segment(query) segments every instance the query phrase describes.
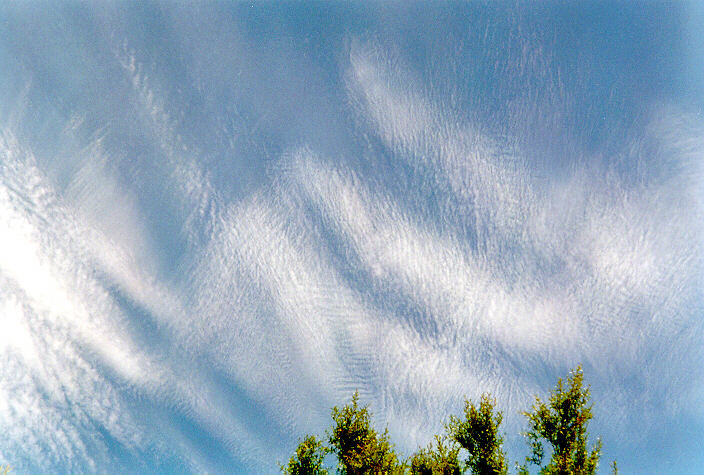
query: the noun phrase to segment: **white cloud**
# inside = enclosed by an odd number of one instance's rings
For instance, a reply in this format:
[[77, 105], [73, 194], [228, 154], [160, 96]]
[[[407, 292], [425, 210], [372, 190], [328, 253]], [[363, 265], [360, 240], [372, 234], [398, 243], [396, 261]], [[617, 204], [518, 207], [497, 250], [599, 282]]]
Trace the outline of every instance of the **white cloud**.
[[[667, 362], [660, 362], [649, 352], [686, 340], [681, 332], [702, 333], [693, 316], [701, 265], [701, 196], [694, 191], [701, 181], [701, 134], [692, 128], [692, 119], [672, 110], [659, 113], [641, 136], [629, 136], [624, 151], [630, 170], [598, 164], [587, 154], [561, 158], [573, 164], [567, 176], [539, 177], [530, 174], [530, 162], [520, 149], [505, 150], [479, 127], [438, 105], [420, 91], [396, 58], [390, 59], [375, 46], [353, 44], [347, 84], [361, 115], [398, 158], [407, 161], [434, 189], [449, 192], [452, 214], [443, 217], [459, 236], [466, 225], [477, 233], [475, 246], [413, 228], [404, 213], [365, 197], [364, 187], [336, 172], [327, 174], [335, 183], [325, 190], [311, 190], [344, 224], [340, 225], [371, 268], [379, 265], [390, 273], [383, 277], [399, 280], [405, 293], [421, 298], [435, 318], [442, 320], [461, 307], [492, 343], [502, 342], [509, 353], [520, 359], [535, 353], [542, 362], [566, 368], [580, 360], [591, 367], [596, 387], [611, 387], [640, 401], [632, 407], [652, 407], [661, 392], [667, 393], [672, 411], [692, 401], [681, 390], [668, 387], [688, 365], [697, 349], [689, 346], [668, 352]], [[644, 382], [637, 390], [612, 370], [615, 366]], [[509, 361], [499, 363], [499, 373], [508, 376]], [[472, 326], [471, 340], [480, 335]]]
[[[90, 454], [83, 430], [84, 424], [101, 423], [116, 439], [130, 447], [142, 437], [124, 405], [117, 396], [118, 391], [94, 365], [103, 364], [126, 382], [139, 385], [150, 379], [150, 359], [133, 346], [124, 327], [124, 319], [104, 288], [95, 278], [88, 264], [83, 239], [100, 237], [63, 208], [46, 180], [36, 166], [31, 153], [23, 149], [8, 130], [4, 130], [1, 143], [2, 165], [0, 169], [0, 218], [4, 227], [0, 248], [0, 278], [3, 283], [0, 298], [3, 310], [3, 326], [14, 331], [3, 333], [6, 363], [11, 370], [3, 371], [0, 382], [6, 403], [0, 417], [15, 443], [23, 444], [15, 449], [17, 454], [34, 454], [36, 466], [46, 470], [63, 457], [81, 465], [80, 459], [95, 465], [101, 454]], [[72, 407], [79, 408], [81, 416], [66, 417]], [[37, 457], [45, 448], [50, 450], [41, 458]]]
[[[663, 418], [694, 408], [701, 399], [701, 375], [690, 369], [700, 355], [701, 324], [694, 315], [701, 306], [701, 133], [680, 110], [660, 110], [641, 134], [628, 137], [621, 165], [604, 165], [575, 145], [561, 176], [534, 176], [531, 159], [512, 137], [495, 137], [489, 127], [451, 107], [379, 47], [353, 41], [345, 79], [350, 100], [361, 120], [355, 133], [379, 138], [391, 160], [403, 161], [422, 187], [402, 191], [415, 199], [437, 196], [441, 217], [398, 199], [397, 190], [381, 189], [355, 159], [328, 157], [304, 147], [284, 155], [269, 184], [236, 202], [225, 203], [199, 150], [180, 135], [178, 104], [169, 104], [164, 87], [128, 47], [112, 49], [131, 88], [126, 106], [157, 156], [141, 160], [116, 155], [107, 143], [110, 131], [82, 143], [77, 119], [61, 132], [72, 146], [63, 151], [73, 168], [67, 186], [60, 190], [11, 130], [21, 117], [8, 121], [0, 137], [0, 287], [0, 425], [9, 431], [0, 449], [0, 462], [19, 453], [42, 471], [57, 466], [76, 471], [102, 469], [113, 459], [96, 426], [134, 452], [162, 451], [181, 458], [194, 472], [220, 469], [185, 426], [204, 431], [253, 472], [288, 456], [279, 442], [328, 423], [329, 406], [343, 402], [357, 388], [404, 450], [425, 442], [448, 413], [459, 409], [462, 397], [491, 391], [499, 395], [511, 434], [517, 432], [518, 412], [555, 372], [584, 361], [590, 379], [608, 402], [603, 411], [619, 432], [638, 410], [665, 408]], [[169, 216], [186, 251], [167, 277], [158, 270], [161, 245], [144, 211], [178, 210]], [[152, 158], [153, 186], [162, 202], [145, 204], [121, 166], [136, 173]], [[165, 421], [162, 428], [143, 418], [152, 406], [187, 422]]]

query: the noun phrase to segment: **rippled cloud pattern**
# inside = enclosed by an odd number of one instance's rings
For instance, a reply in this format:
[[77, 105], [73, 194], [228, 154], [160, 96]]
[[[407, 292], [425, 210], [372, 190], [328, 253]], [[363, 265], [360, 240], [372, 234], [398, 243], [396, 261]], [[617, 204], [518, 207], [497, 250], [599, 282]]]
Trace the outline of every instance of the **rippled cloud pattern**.
[[504, 412], [509, 455], [525, 456], [523, 409], [581, 362], [596, 403], [592, 433], [604, 441], [604, 466], [615, 457], [624, 473], [697, 473], [704, 465], [699, 442], [704, 436], [703, 226], [704, 222], [704, 9], [695, 5], [565, 3], [435, 4], [115, 3], [23, 2], [0, 5], [0, 428], [0, 460], [19, 472], [274, 473], [304, 433], [323, 433], [331, 408], [358, 390], [382, 427], [387, 424], [398, 448], [407, 455], [430, 440], [467, 397], [493, 392]]

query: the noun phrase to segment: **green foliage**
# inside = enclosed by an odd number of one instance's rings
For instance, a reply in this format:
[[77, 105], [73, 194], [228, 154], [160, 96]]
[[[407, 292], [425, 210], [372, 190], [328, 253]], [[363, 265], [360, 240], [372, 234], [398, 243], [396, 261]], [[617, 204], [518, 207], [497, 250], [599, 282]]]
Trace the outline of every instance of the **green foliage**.
[[[503, 438], [498, 431], [504, 417], [501, 411], [495, 411], [496, 401], [488, 394], [482, 395], [478, 406], [466, 399], [462, 419], [452, 415], [446, 427], [447, 436], [435, 436], [435, 442], [420, 449], [404, 463], [400, 463], [386, 430], [380, 435], [373, 428], [368, 408], [359, 405], [359, 394], [355, 392], [350, 402], [341, 408], [333, 407], [331, 415], [334, 424], [328, 434], [329, 447], [312, 435], [304, 437], [286, 466], [280, 466], [285, 474], [327, 474], [328, 470], [322, 467], [326, 454], [336, 454], [338, 462], [337, 472], [345, 475], [395, 474], [430, 475], [459, 475], [467, 470], [480, 475], [508, 474], [508, 461], [502, 449]], [[525, 464], [515, 468], [519, 475], [529, 475], [528, 464], [538, 465], [541, 474], [578, 475], [591, 475], [596, 473], [602, 447], [599, 440], [591, 451], [587, 450], [587, 425], [592, 416], [589, 387], [583, 387], [583, 374], [580, 366], [568, 375], [566, 383], [560, 378], [547, 403], [537, 398], [531, 412], [523, 413], [529, 420], [529, 431], [524, 434], [530, 443], [532, 451]], [[541, 467], [545, 454], [545, 441], [552, 456], [547, 464]], [[460, 462], [459, 458], [461, 449], [467, 450], [466, 465]], [[618, 473], [615, 460], [611, 466], [613, 474]], [[7, 469], [0, 468], [0, 475], [7, 475]]]
[[459, 475], [461, 472], [460, 464], [458, 459], [459, 447], [451, 440], [446, 444], [447, 439], [436, 435], [435, 445], [429, 444], [427, 448], [421, 449], [413, 455], [410, 461], [410, 471], [412, 475]]
[[455, 416], [451, 416], [448, 430], [450, 437], [469, 453], [467, 461], [467, 465], [473, 473], [485, 475], [496, 474], [506, 474], [508, 469], [508, 462], [505, 454], [502, 450], [503, 439], [499, 434], [498, 430], [503, 418], [502, 412], [494, 412], [495, 400], [485, 393], [481, 398], [479, 408], [469, 400], [465, 400], [464, 419], [460, 419]]
[[581, 367], [577, 367], [568, 377], [566, 387], [560, 377], [555, 389], [551, 393], [548, 404], [537, 398], [532, 411], [523, 414], [529, 419], [530, 430], [524, 435], [528, 438], [533, 453], [525, 461], [540, 466], [544, 457], [543, 441], [547, 441], [552, 449], [552, 456], [548, 464], [540, 469], [540, 474], [596, 474], [602, 442], [598, 442], [590, 453], [587, 449], [587, 424], [592, 417], [589, 388], [583, 388], [583, 373]]
[[332, 417], [335, 424], [329, 438], [331, 449], [337, 456], [340, 464], [340, 471], [344, 474], [362, 474], [395, 473], [403, 470], [398, 461], [398, 458], [389, 439], [387, 429], [380, 435], [374, 430], [371, 424], [371, 416], [367, 407], [360, 407], [358, 403], [359, 395], [355, 391], [351, 403], [340, 409], [334, 407], [332, 411]]
[[308, 475], [327, 474], [328, 472], [322, 465], [325, 457], [329, 450], [314, 435], [307, 435], [304, 439], [297, 447], [295, 455], [291, 457], [287, 466], [281, 466], [283, 472], [289, 475]]

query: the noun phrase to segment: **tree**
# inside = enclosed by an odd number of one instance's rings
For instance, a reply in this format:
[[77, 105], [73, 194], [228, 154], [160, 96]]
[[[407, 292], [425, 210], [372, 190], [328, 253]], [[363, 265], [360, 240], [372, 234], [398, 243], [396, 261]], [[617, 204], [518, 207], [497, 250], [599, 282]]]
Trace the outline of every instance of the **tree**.
[[503, 413], [494, 411], [495, 401], [487, 394], [483, 394], [478, 407], [469, 400], [465, 400], [464, 420], [452, 415], [447, 429], [451, 438], [468, 451], [467, 465], [474, 473], [484, 475], [507, 474], [508, 462], [505, 454], [502, 450], [503, 438], [499, 434], [498, 429], [503, 419]]
[[[336, 454], [338, 461], [337, 473], [350, 475], [391, 474], [434, 475], [457, 475], [467, 470], [480, 475], [504, 475], [508, 473], [508, 460], [502, 448], [504, 440], [499, 430], [504, 414], [495, 410], [496, 402], [489, 394], [483, 394], [477, 406], [471, 400], [465, 400], [463, 418], [451, 416], [444, 436], [435, 435], [435, 442], [419, 450], [405, 462], [400, 462], [389, 439], [388, 430], [379, 435], [373, 427], [368, 406], [359, 406], [359, 393], [355, 392], [350, 402], [341, 408], [333, 407], [331, 414], [333, 422], [332, 429], [327, 432], [329, 447], [314, 436], [305, 436], [287, 465], [280, 468], [287, 474], [328, 474], [322, 464], [327, 454]], [[539, 465], [541, 474], [576, 475], [595, 475], [600, 456], [601, 442], [597, 441], [591, 452], [587, 450], [588, 437], [587, 426], [592, 417], [589, 387], [583, 387], [583, 374], [580, 366], [568, 375], [566, 383], [560, 378], [547, 403], [537, 397], [531, 412], [523, 413], [529, 420], [529, 431], [523, 434], [528, 438], [532, 451], [523, 466], [517, 466], [518, 474], [528, 475], [528, 464]], [[548, 443], [551, 456], [547, 465], [541, 467], [545, 453], [544, 441]], [[468, 452], [466, 464], [460, 462], [459, 455], [462, 448]], [[616, 461], [612, 463], [612, 472], [617, 473]]]
[[327, 474], [328, 472], [322, 465], [325, 457], [329, 450], [314, 435], [307, 435], [304, 439], [298, 446], [295, 454], [291, 457], [287, 466], [281, 466], [283, 472], [289, 475], [318, 475]]
[[412, 475], [459, 475], [461, 471], [460, 463], [458, 458], [459, 448], [451, 439], [446, 444], [447, 438], [435, 435], [435, 447], [432, 443], [426, 448], [421, 449], [412, 456], [409, 463], [410, 467], [410, 471]]
[[[526, 462], [540, 466], [544, 457], [543, 440], [548, 442], [552, 449], [552, 455], [549, 463], [540, 470], [540, 474], [596, 474], [601, 448], [601, 441], [597, 441], [590, 453], [587, 449], [587, 425], [592, 416], [590, 401], [590, 389], [583, 387], [583, 373], [580, 365], [568, 375], [566, 388], [561, 377], [552, 393], [547, 404], [537, 398], [531, 412], [523, 413], [529, 420], [530, 430], [525, 434], [531, 445], [532, 455], [526, 458]], [[528, 473], [525, 464], [521, 472]]]
[[397, 456], [389, 439], [387, 429], [380, 435], [374, 430], [371, 424], [371, 415], [367, 407], [360, 407], [358, 403], [359, 395], [355, 391], [351, 403], [340, 409], [334, 407], [332, 411], [332, 417], [335, 424], [329, 437], [331, 449], [338, 457], [341, 472], [345, 474], [365, 474], [394, 473], [403, 470], [403, 466], [399, 464]]

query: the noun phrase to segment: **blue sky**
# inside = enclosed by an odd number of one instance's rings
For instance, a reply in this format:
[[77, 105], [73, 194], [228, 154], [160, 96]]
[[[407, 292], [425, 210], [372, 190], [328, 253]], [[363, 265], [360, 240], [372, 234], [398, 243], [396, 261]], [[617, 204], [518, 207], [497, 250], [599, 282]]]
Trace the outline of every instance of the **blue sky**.
[[704, 468], [703, 269], [704, 167], [704, 9], [697, 4], [644, 2], [355, 3], [197, 2], [22, 2], [0, 5], [0, 395], [0, 461], [24, 472], [271, 473], [287, 459], [303, 433], [324, 433], [331, 409], [357, 391], [405, 455], [426, 444], [464, 400], [490, 390], [503, 410], [507, 449], [513, 461], [526, 456], [521, 411], [581, 362], [596, 402], [591, 432], [605, 443], [602, 467], [616, 457], [623, 473], [700, 473]]

